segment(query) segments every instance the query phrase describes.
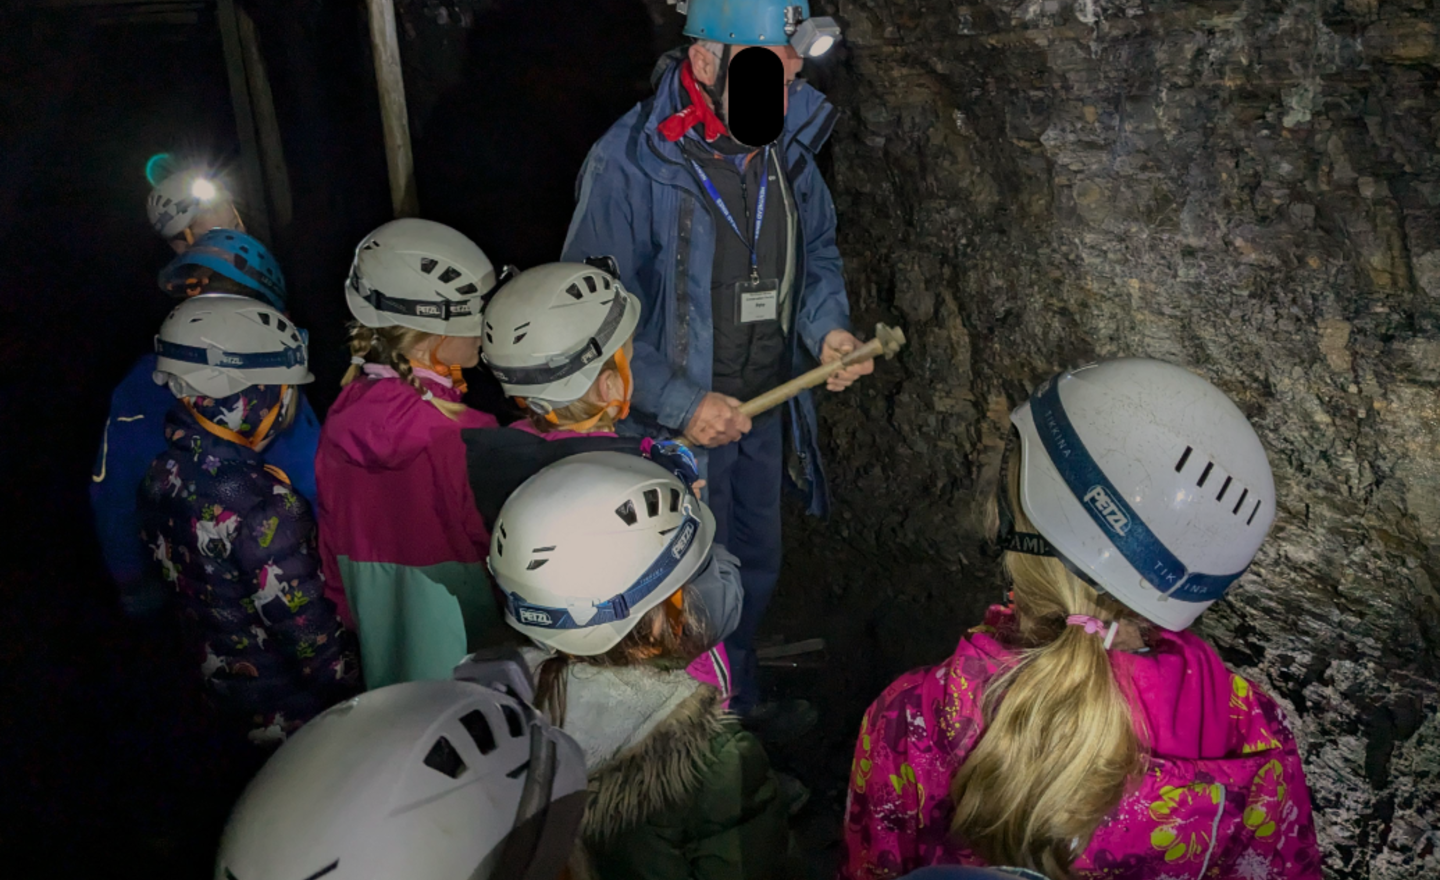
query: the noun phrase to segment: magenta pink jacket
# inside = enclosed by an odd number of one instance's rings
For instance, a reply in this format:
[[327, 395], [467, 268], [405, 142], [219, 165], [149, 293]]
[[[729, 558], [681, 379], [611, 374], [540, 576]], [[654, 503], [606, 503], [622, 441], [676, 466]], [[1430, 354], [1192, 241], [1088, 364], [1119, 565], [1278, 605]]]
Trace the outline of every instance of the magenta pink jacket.
[[[1148, 654], [1111, 653], [1115, 674], [1130, 694], [1138, 731], [1149, 731], [1150, 766], [1137, 790], [1125, 797], [1075, 863], [1073, 877], [1113, 880], [1173, 880], [1177, 878], [1238, 878], [1242, 880], [1273, 880], [1322, 877], [1309, 796], [1295, 739], [1279, 706], [1253, 684], [1227, 670], [1212, 648], [1192, 633], [1160, 631], [1156, 647]], [[954, 775], [983, 732], [982, 702], [985, 686], [1016, 653], [1005, 645], [1014, 622], [1009, 610], [996, 606], [988, 612], [985, 625], [961, 640], [954, 655], [939, 666], [911, 671], [892, 684], [870, 708], [864, 718], [853, 764], [845, 828], [847, 858], [840, 873], [842, 878], [894, 878], [925, 866], [944, 864], [983, 865], [983, 861], [948, 832], [955, 808], [948, 792]]]
[[[320, 549], [328, 596], [335, 602], [343, 620], [359, 633], [365, 683], [371, 688], [407, 680], [447, 678], [480, 632], [489, 631], [499, 620], [484, 567], [491, 538], [475, 506], [468, 479], [461, 429], [497, 427], [494, 417], [472, 409], [451, 420], [388, 367], [370, 364], [362, 376], [343, 389], [324, 422], [317, 454], [316, 470], [321, 518]], [[435, 398], [457, 402], [461, 397], [448, 378], [419, 368], [415, 373]]]

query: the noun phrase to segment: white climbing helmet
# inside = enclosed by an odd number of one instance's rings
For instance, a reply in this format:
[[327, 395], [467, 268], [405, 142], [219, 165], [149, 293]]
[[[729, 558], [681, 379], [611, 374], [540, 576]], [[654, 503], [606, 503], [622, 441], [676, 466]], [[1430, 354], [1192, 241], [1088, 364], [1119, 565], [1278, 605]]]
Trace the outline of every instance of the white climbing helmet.
[[585, 755], [574, 741], [516, 697], [467, 681], [416, 681], [379, 688], [328, 709], [289, 738], [262, 768], [235, 805], [223, 835], [215, 867], [214, 880], [323, 877], [327, 880], [465, 880], [469, 878], [554, 880], [569, 855], [586, 805]]
[[1262, 443], [1244, 415], [1220, 389], [1179, 366], [1151, 359], [1118, 359], [1065, 372], [1046, 381], [1010, 417], [1020, 433], [1022, 450], [1021, 506], [1039, 533], [1070, 563], [1131, 609], [1167, 629], [1184, 630], [1246, 570], [1271, 527], [1276, 505], [1272, 473]]
[[478, 337], [482, 332], [483, 299], [496, 286], [497, 276], [492, 262], [478, 246], [456, 230], [436, 222], [413, 218], [401, 218], [384, 224], [367, 235], [357, 247], [346, 289], [348, 307], [358, 322], [367, 327], [403, 326], [439, 335]]
[[308, 367], [307, 334], [279, 312], [254, 298], [225, 294], [206, 294], [184, 300], [168, 315], [155, 338], [156, 368], [153, 377], [157, 384], [168, 385], [176, 397], [203, 396], [221, 399], [253, 385], [300, 385], [314, 381]]
[[506, 596], [506, 620], [511, 626], [544, 646], [578, 656], [601, 655], [622, 640], [644, 614], [685, 586], [709, 556], [716, 528], [712, 513], [679, 479], [657, 463], [616, 451], [573, 455], [541, 470], [518, 488], [502, 508], [494, 527], [488, 566]]
[[498, 291], [485, 309], [481, 357], [509, 395], [525, 398], [535, 410], [544, 413], [579, 399], [591, 387], [608, 359], [628, 341], [640, 319], [640, 301], [606, 271], [583, 263], [549, 263], [523, 271]]
[[167, 240], [179, 235], [195, 221], [205, 204], [226, 197], [221, 185], [201, 170], [193, 169], [173, 174], [158, 183], [152, 190], [147, 200], [147, 215], [150, 223], [157, 233]]

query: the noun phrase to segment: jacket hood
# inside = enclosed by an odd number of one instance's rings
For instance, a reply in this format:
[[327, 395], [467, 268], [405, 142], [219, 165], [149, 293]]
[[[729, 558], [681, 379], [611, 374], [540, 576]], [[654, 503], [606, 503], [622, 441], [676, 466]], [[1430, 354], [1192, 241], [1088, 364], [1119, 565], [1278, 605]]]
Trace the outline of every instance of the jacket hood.
[[[428, 401], [410, 384], [399, 378], [392, 368], [367, 363], [364, 374], [344, 388], [326, 417], [324, 439], [355, 466], [376, 469], [398, 469], [407, 465], [428, 448], [435, 431], [471, 426], [451, 420]], [[448, 380], [426, 370], [416, 369], [415, 374], [434, 397], [453, 402], [461, 397]]]
[[[1244, 746], [1249, 717], [1232, 717], [1232, 698], [1235, 677], [1211, 648], [1193, 633], [1160, 630], [1152, 638], [1149, 653], [1136, 654], [1115, 650], [1110, 653], [1114, 675], [1128, 696], [1137, 730], [1154, 755], [1164, 758], [1214, 760], [1238, 755]], [[987, 612], [985, 628], [995, 633], [976, 632], [961, 642], [956, 655], [971, 656], [998, 670], [1008, 665], [1017, 653], [1005, 644], [1007, 632], [1013, 632], [1015, 624], [1012, 611], [996, 605]]]
[[[798, 146], [813, 154], [821, 149], [832, 131], [838, 114], [834, 107], [823, 94], [803, 80], [797, 79], [791, 87], [785, 122], [779, 141], [786, 153], [789, 161], [793, 165], [792, 147]], [[659, 124], [684, 107], [684, 90], [680, 83], [679, 72], [685, 57], [684, 51], [676, 50], [665, 55], [658, 61], [651, 78], [656, 88], [656, 94], [644, 119], [643, 132], [651, 147], [641, 149], [648, 153], [652, 149], [663, 158], [679, 166], [683, 163], [679, 142], [671, 143], [657, 133]]]
[[[584, 749], [589, 780], [589, 799], [582, 831], [585, 838], [606, 840], [641, 824], [657, 812], [681, 802], [701, 786], [704, 772], [712, 759], [712, 739], [724, 729], [728, 717], [723, 707], [723, 695], [715, 687], [700, 683], [684, 670], [667, 671], [648, 666], [605, 668], [576, 663], [567, 670], [566, 718], [562, 726]], [[533, 669], [549, 655], [542, 651], [527, 648], [523, 652]]]

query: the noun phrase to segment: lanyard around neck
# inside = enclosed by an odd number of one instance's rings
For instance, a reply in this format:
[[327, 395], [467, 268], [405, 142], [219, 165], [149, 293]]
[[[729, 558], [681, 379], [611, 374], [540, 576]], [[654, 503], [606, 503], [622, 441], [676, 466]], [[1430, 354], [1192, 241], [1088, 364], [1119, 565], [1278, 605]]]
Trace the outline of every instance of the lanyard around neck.
[[751, 280], [758, 280], [758, 241], [763, 225], [768, 185], [770, 147], [766, 146], [763, 151], [763, 160], [757, 203], [753, 237], [747, 241], [733, 215], [724, 202], [713, 182], [700, 165], [692, 158], [688, 160], [698, 176], [703, 187], [715, 203], [722, 215], [736, 235], [747, 248], [750, 256]]

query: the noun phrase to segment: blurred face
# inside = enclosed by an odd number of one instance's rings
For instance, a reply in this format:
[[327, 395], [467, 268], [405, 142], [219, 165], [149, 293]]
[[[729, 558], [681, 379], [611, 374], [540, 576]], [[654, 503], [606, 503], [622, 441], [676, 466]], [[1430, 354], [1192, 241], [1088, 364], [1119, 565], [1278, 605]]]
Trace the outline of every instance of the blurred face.
[[460, 337], [442, 336], [432, 350], [434, 362], [468, 368], [478, 366], [480, 358], [481, 337]]
[[[743, 49], [764, 49], [777, 55], [783, 63], [784, 71], [784, 107], [788, 114], [788, 98], [790, 86], [798, 76], [803, 66], [803, 61], [793, 47], [787, 44], [782, 46], [748, 47], [732, 47], [730, 58], [732, 62], [736, 54]], [[689, 56], [696, 80], [707, 87], [713, 87], [718, 78], [719, 68], [719, 59], [696, 43], [689, 48]], [[729, 109], [729, 80], [727, 76], [725, 90], [722, 95], [723, 107], [722, 116], [728, 119]]]

